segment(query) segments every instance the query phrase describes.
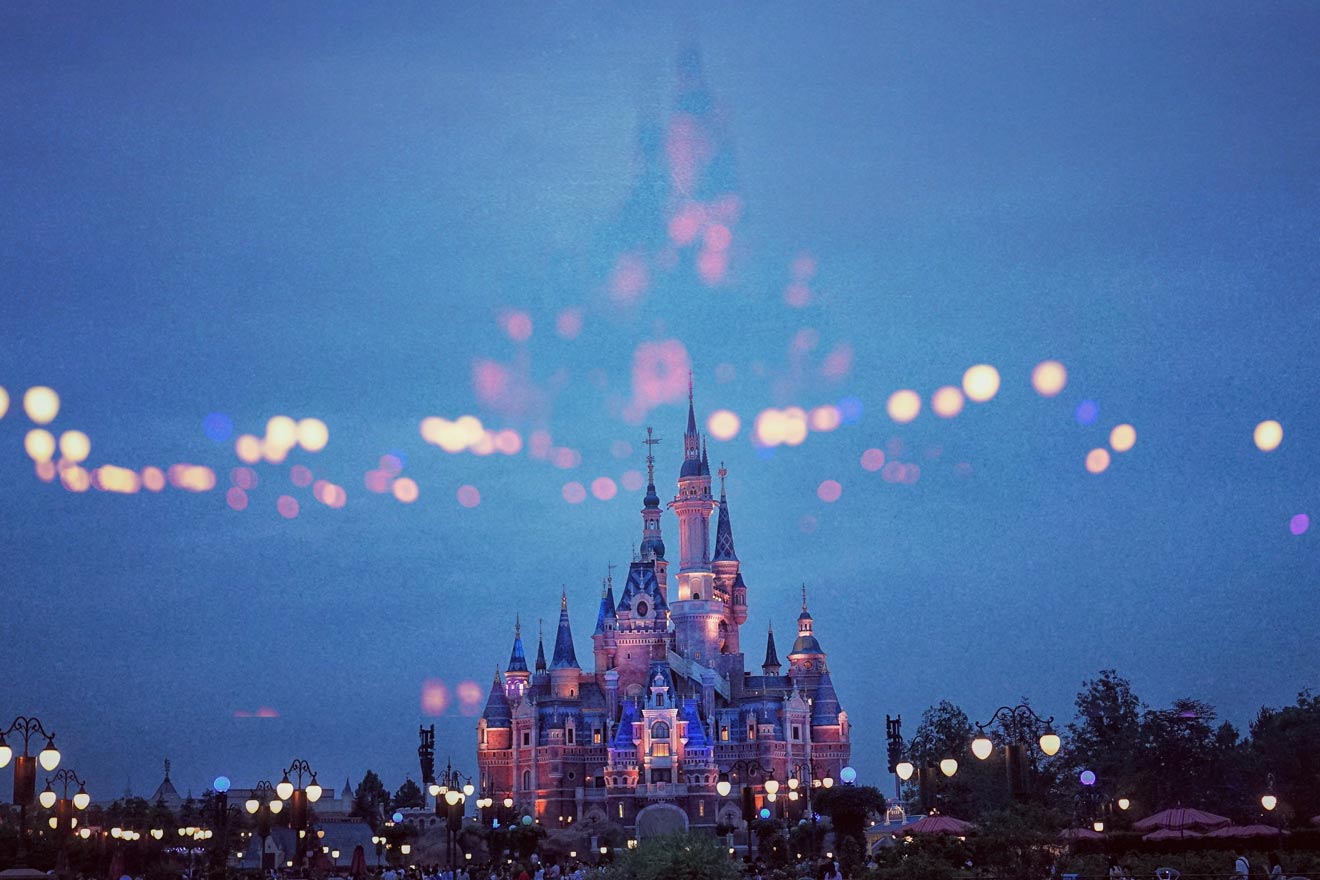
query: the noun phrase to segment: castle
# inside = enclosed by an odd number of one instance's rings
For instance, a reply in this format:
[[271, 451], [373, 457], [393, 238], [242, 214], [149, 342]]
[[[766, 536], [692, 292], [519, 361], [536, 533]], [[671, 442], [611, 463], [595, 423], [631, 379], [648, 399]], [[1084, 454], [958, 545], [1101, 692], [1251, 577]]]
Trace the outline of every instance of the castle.
[[[506, 670], [497, 673], [478, 726], [478, 762], [481, 786], [498, 803], [507, 798], [550, 828], [609, 821], [640, 835], [742, 822], [738, 789], [721, 798], [716, 787], [721, 778], [751, 789], [756, 808], [774, 799], [763, 784], [772, 777], [787, 788], [836, 780], [850, 756], [850, 725], [837, 697], [804, 592], [797, 637], [783, 667], [770, 629], [759, 675], [746, 669], [740, 629], [747, 619], [747, 588], [735, 549], [722, 467], [719, 500], [714, 499], [708, 456], [696, 423], [691, 392], [677, 496], [669, 503], [679, 522], [677, 583], [672, 583], [661, 528], [662, 507], [655, 486], [653, 454], [648, 454], [648, 484], [642, 510], [642, 541], [617, 600], [611, 577], [604, 586], [592, 640], [594, 672], [582, 669], [576, 656], [566, 594], [561, 595], [558, 627], [549, 664], [542, 641], [530, 669], [518, 625]], [[709, 519], [718, 513], [713, 549]]]

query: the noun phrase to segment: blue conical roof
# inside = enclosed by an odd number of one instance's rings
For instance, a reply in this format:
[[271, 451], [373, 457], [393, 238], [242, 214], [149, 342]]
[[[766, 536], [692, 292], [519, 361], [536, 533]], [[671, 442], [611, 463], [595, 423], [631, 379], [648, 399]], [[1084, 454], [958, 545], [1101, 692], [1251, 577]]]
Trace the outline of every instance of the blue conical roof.
[[630, 749], [634, 748], [632, 724], [638, 720], [636, 703], [630, 700], [624, 703], [621, 717], [616, 732], [613, 745], [615, 749]]
[[551, 665], [551, 669], [559, 669], [580, 668], [575, 653], [567, 606], [566, 592], [561, 598], [561, 610]]
[[782, 666], [777, 655], [776, 645], [775, 643], [772, 625], [768, 630], [766, 652], [765, 659], [763, 663], [763, 669], [778, 668]]
[[528, 672], [528, 668], [520, 632], [520, 623], [515, 625], [515, 638], [506, 672]]
[[714, 561], [738, 561], [734, 548], [731, 524], [726, 496], [722, 488], [719, 502], [715, 548]]
[[687, 722], [687, 741], [686, 745], [688, 749], [707, 748], [710, 744], [698, 711], [696, 700], [689, 698], [684, 701], [680, 716], [680, 720]]
[[827, 726], [839, 724], [838, 718], [841, 708], [829, 672], [825, 671], [820, 676], [812, 705], [812, 713], [811, 722], [813, 726]]
[[606, 622], [612, 620], [616, 619], [615, 606], [615, 601], [611, 584], [607, 588], [602, 597], [595, 629], [593, 634], [604, 634]]
[[538, 646], [537, 657], [535, 663], [535, 672], [544, 672], [547, 668], [543, 639], [538, 633]]
[[507, 727], [511, 725], [511, 711], [501, 679], [497, 670], [482, 717], [486, 722], [488, 727]]

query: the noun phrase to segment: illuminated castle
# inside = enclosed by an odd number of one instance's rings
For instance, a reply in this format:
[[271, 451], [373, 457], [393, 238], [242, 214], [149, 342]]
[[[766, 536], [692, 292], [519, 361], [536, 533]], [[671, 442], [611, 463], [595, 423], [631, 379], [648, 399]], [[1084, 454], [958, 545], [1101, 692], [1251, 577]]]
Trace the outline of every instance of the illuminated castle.
[[[481, 784], [498, 803], [507, 797], [551, 828], [610, 821], [645, 834], [742, 821], [736, 792], [723, 799], [716, 792], [722, 772], [754, 788], [758, 805], [765, 797], [763, 782], [770, 774], [782, 782], [795, 775], [802, 783], [838, 776], [850, 753], [849, 721], [837, 698], [823, 649], [815, 636], [804, 589], [797, 636], [783, 668], [770, 630], [759, 675], [747, 670], [739, 630], [747, 619], [747, 588], [735, 549], [722, 467], [719, 499], [713, 497], [711, 472], [689, 393], [689, 410], [677, 495], [668, 505], [679, 519], [678, 571], [672, 580], [661, 527], [662, 509], [655, 485], [653, 455], [648, 455], [648, 484], [642, 510], [642, 542], [617, 599], [612, 579], [605, 583], [592, 639], [594, 672], [582, 669], [576, 656], [566, 593], [561, 596], [558, 626], [549, 664], [542, 643], [530, 668], [518, 625], [506, 670], [496, 674], [477, 732]], [[712, 548], [709, 518], [718, 513]]]

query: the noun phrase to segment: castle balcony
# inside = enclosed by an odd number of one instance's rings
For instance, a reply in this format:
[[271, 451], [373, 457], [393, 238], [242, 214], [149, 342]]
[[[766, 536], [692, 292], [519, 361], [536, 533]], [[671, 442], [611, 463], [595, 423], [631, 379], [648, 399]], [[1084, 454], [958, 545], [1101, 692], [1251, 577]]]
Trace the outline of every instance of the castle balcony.
[[689, 793], [688, 785], [684, 783], [660, 782], [645, 784], [638, 784], [635, 793], [637, 797], [643, 797], [649, 800], [661, 801], [685, 796]]

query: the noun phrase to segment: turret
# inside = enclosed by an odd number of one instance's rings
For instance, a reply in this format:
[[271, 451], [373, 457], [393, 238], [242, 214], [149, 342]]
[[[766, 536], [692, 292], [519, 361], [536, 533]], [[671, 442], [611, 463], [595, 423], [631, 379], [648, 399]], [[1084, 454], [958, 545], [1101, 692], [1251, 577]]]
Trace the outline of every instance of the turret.
[[678, 494], [670, 504], [679, 519], [680, 537], [679, 599], [708, 598], [712, 589], [711, 558], [709, 543], [709, 518], [716, 506], [711, 494], [711, 482], [708, 465], [696, 425], [691, 379], [689, 385], [689, 407], [687, 431], [684, 436], [684, 460], [678, 480]]
[[500, 750], [509, 748], [512, 741], [512, 710], [506, 695], [507, 684], [502, 681], [497, 667], [484, 710], [478, 724], [478, 750]]
[[737, 653], [739, 640], [737, 628], [744, 624], [747, 618], [746, 587], [741, 575], [739, 562], [734, 546], [730, 514], [725, 485], [727, 471], [722, 462], [718, 472], [721, 482], [714, 555], [712, 566], [715, 576], [715, 585], [729, 604], [729, 621], [732, 625], [729, 651]]
[[543, 627], [543, 621], [538, 620], [538, 648], [534, 668], [533, 687], [538, 689], [538, 695], [543, 694], [548, 681], [548, 669], [544, 650]]
[[617, 642], [617, 617], [611, 575], [606, 578], [602, 587], [602, 595], [595, 629], [592, 636], [595, 674], [599, 685], [604, 686], [603, 674], [614, 665], [614, 658]]
[[768, 629], [765, 659], [762, 665], [763, 674], [767, 676], [778, 676], [782, 667], [778, 657], [774, 637], [772, 623]]
[[642, 510], [643, 524], [643, 538], [638, 558], [642, 561], [654, 561], [657, 580], [663, 593], [667, 594], [667, 569], [668, 563], [665, 557], [666, 549], [662, 538], [660, 521], [662, 513], [659, 497], [655, 486], [654, 475], [655, 458], [653, 452], [654, 445], [661, 441], [653, 436], [653, 428], [647, 427], [647, 438], [644, 442], [648, 448], [647, 458], [648, 478], [647, 490]]
[[802, 610], [798, 619], [798, 636], [789, 655], [790, 673], [794, 678], [806, 678], [813, 682], [826, 668], [826, 656], [814, 634], [814, 622], [807, 608], [806, 586], [802, 587]]
[[521, 700], [529, 688], [530, 680], [530, 675], [521, 638], [520, 619], [516, 618], [515, 627], [515, 636], [505, 677], [506, 698], [514, 705]]
[[561, 608], [553, 654], [550, 666], [551, 690], [556, 698], [574, 698], [578, 696], [581, 676], [581, 670], [576, 657], [568, 612], [566, 590], [561, 593]]

